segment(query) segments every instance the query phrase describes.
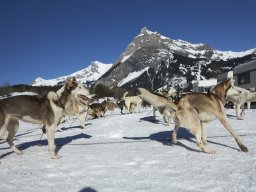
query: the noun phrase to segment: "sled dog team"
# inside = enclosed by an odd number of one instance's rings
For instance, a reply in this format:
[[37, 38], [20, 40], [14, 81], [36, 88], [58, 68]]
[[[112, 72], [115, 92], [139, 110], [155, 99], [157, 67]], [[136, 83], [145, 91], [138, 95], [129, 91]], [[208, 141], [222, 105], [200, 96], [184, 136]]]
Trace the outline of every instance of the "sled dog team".
[[[207, 141], [206, 137], [205, 124], [217, 118], [233, 137], [242, 151], [247, 152], [247, 148], [242, 142], [228, 121], [226, 115], [224, 106], [227, 99], [231, 101], [230, 97], [240, 97], [236, 101], [237, 117], [240, 118], [239, 108], [246, 101], [255, 101], [256, 93], [246, 94], [246, 98], [241, 94], [243, 92], [234, 86], [234, 80], [228, 79], [218, 84], [208, 93], [199, 93], [193, 92], [184, 95], [174, 101], [169, 100], [165, 97], [158, 94], [154, 94], [143, 88], [139, 88], [140, 96], [127, 96], [126, 92], [123, 97], [124, 103], [129, 112], [133, 112], [136, 105], [140, 111], [142, 100], [146, 101], [159, 110], [166, 122], [171, 118], [175, 123], [175, 127], [171, 137], [173, 143], [177, 143], [177, 132], [181, 125], [185, 126], [195, 137], [197, 146], [205, 153], [215, 153], [214, 150], [207, 148]], [[59, 157], [56, 153], [54, 139], [55, 130], [64, 115], [76, 115], [79, 119], [83, 129], [85, 126], [85, 111], [88, 112], [89, 104], [93, 96], [90, 94], [89, 90], [85, 88], [73, 78], [67, 78], [65, 84], [56, 92], [49, 92], [46, 96], [32, 95], [23, 95], [10, 97], [0, 100], [0, 137], [1, 139], [7, 130], [7, 136], [6, 141], [15, 153], [21, 155], [22, 151], [17, 148], [13, 142], [13, 139], [19, 127], [19, 120], [44, 125], [47, 134], [48, 148], [52, 159], [58, 159]]]

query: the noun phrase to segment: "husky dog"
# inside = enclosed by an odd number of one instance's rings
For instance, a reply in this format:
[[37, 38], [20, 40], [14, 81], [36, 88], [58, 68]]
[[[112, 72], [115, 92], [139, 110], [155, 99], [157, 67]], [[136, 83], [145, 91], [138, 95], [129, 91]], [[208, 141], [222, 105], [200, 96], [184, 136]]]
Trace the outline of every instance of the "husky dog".
[[[162, 107], [158, 107], [157, 109], [162, 116], [163, 116], [163, 120], [164, 120], [166, 126], [169, 126], [171, 121], [174, 119], [175, 115], [175, 110], [171, 108], [163, 106]], [[155, 113], [154, 114], [155, 116]], [[155, 120], [155, 117], [154, 118]]]
[[103, 104], [99, 103], [94, 103], [89, 105], [88, 113], [91, 117], [92, 116], [93, 119], [103, 117], [105, 114], [107, 110], [107, 109]]
[[[252, 89], [250, 86], [249, 90], [252, 94], [253, 93], [255, 92], [255, 88], [253, 87]], [[246, 102], [247, 104], [247, 109], [250, 109], [251, 105], [251, 102]]]
[[[65, 116], [75, 116], [79, 119], [81, 128], [83, 129], [87, 126], [85, 126], [85, 122], [87, 118], [88, 113], [89, 103], [91, 100], [92, 95], [90, 95], [86, 97], [88, 97], [88, 100], [82, 100], [78, 98], [74, 98], [71, 102], [70, 106], [64, 111], [64, 115], [61, 121], [62, 123], [64, 120]], [[59, 125], [58, 130], [58, 131], [62, 131], [61, 127]]]
[[217, 118], [230, 133], [234, 138], [242, 151], [247, 152], [248, 150], [246, 146], [244, 145], [227, 120], [224, 105], [226, 94], [229, 88], [233, 86], [235, 80], [229, 79], [218, 84], [213, 88], [212, 92], [206, 93], [191, 93], [184, 95], [174, 102], [174, 103], [167, 100], [151, 93], [145, 89], [139, 88], [143, 99], [147, 101], [156, 107], [167, 106], [175, 110], [175, 127], [172, 136], [172, 142], [175, 143], [177, 142], [177, 132], [180, 126], [183, 125], [193, 133], [196, 139], [196, 144], [203, 152], [208, 153], [215, 153], [215, 151], [207, 148], [206, 145], [207, 144], [205, 127], [204, 124], [213, 120]]
[[[235, 86], [231, 88], [229, 92], [228, 90], [227, 96], [227, 100], [233, 102], [236, 110], [236, 113], [237, 119], [243, 120], [243, 116], [245, 110], [244, 105], [246, 102], [248, 107], [250, 104], [250, 102], [255, 102], [256, 100], [256, 92], [252, 92], [243, 88]], [[236, 94], [233, 92], [238, 91], [240, 92], [240, 94]], [[240, 108], [242, 108], [242, 113], [240, 109]]]
[[121, 114], [125, 114], [123, 112], [124, 108], [126, 108], [124, 100], [122, 98], [117, 100], [117, 105], [119, 109], [120, 107], [121, 113]]
[[13, 144], [13, 138], [19, 127], [19, 120], [22, 120], [28, 122], [45, 125], [46, 130], [47, 134], [48, 144], [48, 148], [52, 159], [58, 159], [59, 157], [55, 151], [54, 139], [55, 129], [59, 123], [64, 113], [65, 109], [69, 108], [72, 103], [72, 99], [78, 100], [81, 102], [88, 102], [89, 90], [85, 89], [83, 86], [76, 82], [75, 78], [67, 78], [65, 84], [56, 92], [49, 92], [46, 96], [32, 95], [23, 95], [11, 97], [4, 99], [0, 100], [0, 138], [2, 138], [6, 131], [8, 131], [7, 142], [15, 153], [20, 155], [23, 153]]
[[[162, 116], [166, 126], [170, 126], [169, 125], [172, 119], [174, 119], [174, 115], [175, 111], [172, 109], [168, 107], [162, 106], [163, 107], [158, 107], [157, 109]], [[173, 101], [173, 97], [175, 96], [177, 92], [175, 88], [171, 87], [167, 89], [157, 90], [156, 93], [158, 95], [165, 98], [170, 101]], [[155, 120], [156, 108], [153, 108], [153, 117], [155, 122]]]
[[[123, 96], [123, 99], [126, 107], [128, 111], [128, 112], [133, 113], [134, 111], [135, 106], [139, 107], [138, 108], [139, 113], [141, 108], [142, 103], [142, 99], [140, 95], [134, 96], [127, 96], [128, 92], [125, 92]], [[132, 103], [134, 106], [131, 108]]]
[[112, 101], [108, 98], [101, 103], [104, 107], [105, 105], [106, 110], [107, 110], [111, 111], [111, 115], [112, 115], [114, 111], [117, 106], [117, 103]]
[[157, 89], [156, 94], [162, 95], [163, 97], [172, 99], [172, 97], [174, 97], [177, 93], [176, 89], [172, 87], [170, 87], [167, 89], [158, 90]]

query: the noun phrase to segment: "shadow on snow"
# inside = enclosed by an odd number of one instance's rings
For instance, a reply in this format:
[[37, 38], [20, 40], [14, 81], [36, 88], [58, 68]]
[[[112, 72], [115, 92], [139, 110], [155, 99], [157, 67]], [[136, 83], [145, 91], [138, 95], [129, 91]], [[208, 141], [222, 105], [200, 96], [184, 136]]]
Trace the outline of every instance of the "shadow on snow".
[[[63, 146], [68, 144], [75, 140], [80, 139], [88, 139], [92, 137], [91, 135], [83, 134], [85, 133], [81, 133], [76, 135], [70, 136], [69, 136], [61, 138], [55, 138], [56, 152], [57, 154]], [[25, 150], [30, 147], [35, 146], [43, 146], [48, 145], [47, 139], [43, 139], [45, 140], [38, 140], [27, 142], [17, 145], [17, 147], [21, 150]], [[0, 157], [1, 158], [2, 158], [14, 152], [7, 152], [9, 153], [2, 154]], [[0, 148], [3, 149], [7, 149], [11, 147], [7, 147], [5, 148]]]
[[[124, 139], [135, 140], [149, 140], [161, 142], [164, 145], [175, 145], [183, 147], [187, 149], [188, 150], [198, 152], [202, 152], [201, 150], [192, 148], [187, 146], [178, 140], [180, 139], [184, 139], [191, 142], [196, 143], [192, 138], [194, 138], [194, 135], [192, 134], [186, 129], [182, 127], [178, 129], [177, 136], [177, 143], [173, 144], [170, 139], [173, 132], [174, 131], [165, 131], [151, 134], [147, 137], [123, 137]], [[213, 144], [226, 147], [232, 149], [239, 151], [239, 149], [237, 148], [232, 147], [225, 144], [220, 143], [207, 139], [207, 142]], [[210, 137], [211, 139], [214, 138], [218, 138], [218, 136], [214, 137]]]

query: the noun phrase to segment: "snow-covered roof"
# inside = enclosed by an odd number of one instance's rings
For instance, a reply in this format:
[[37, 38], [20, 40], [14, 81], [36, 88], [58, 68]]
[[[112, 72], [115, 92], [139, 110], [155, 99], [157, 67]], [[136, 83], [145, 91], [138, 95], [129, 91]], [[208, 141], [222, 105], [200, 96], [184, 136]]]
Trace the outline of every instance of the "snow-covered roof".
[[217, 79], [206, 79], [204, 80], [196, 81], [195, 80], [194, 85], [197, 85], [199, 87], [209, 87], [213, 86], [217, 84]]

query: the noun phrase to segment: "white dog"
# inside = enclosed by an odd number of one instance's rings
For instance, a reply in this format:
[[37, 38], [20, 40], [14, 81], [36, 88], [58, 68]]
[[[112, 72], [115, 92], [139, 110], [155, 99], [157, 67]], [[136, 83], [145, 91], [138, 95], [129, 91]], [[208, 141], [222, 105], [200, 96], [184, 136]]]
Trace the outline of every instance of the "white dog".
[[142, 102], [143, 101], [140, 95], [134, 96], [127, 96], [128, 92], [125, 92], [123, 96], [123, 99], [125, 103], [126, 109], [127, 107], [128, 112], [133, 113], [134, 111], [134, 106], [137, 106], [138, 108], [138, 110], [140, 113]]
[[[227, 92], [227, 101], [229, 101], [233, 102], [236, 110], [236, 115], [238, 119], [243, 119], [242, 117], [244, 110], [244, 104], [247, 102], [255, 102], [256, 100], [256, 92], [250, 92], [250, 91], [240, 87], [234, 86]], [[242, 108], [242, 113], [241, 110], [241, 106]], [[237, 93], [240, 92], [239, 94]]]

